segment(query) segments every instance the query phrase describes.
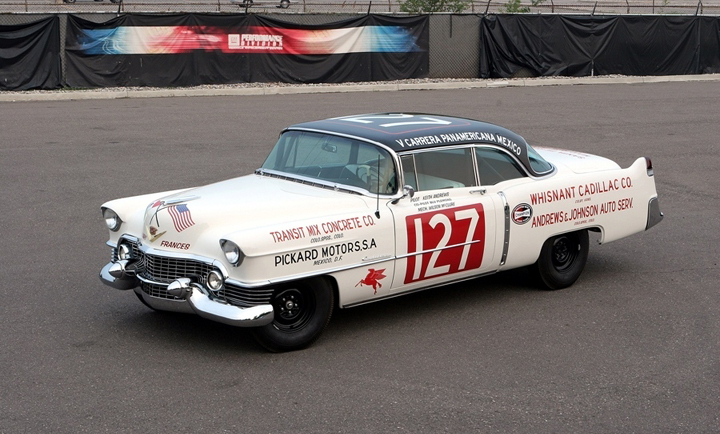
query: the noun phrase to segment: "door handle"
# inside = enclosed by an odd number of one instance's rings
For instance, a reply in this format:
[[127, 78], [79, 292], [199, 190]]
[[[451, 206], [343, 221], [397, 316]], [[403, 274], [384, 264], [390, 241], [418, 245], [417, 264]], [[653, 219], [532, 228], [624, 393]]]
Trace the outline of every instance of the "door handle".
[[485, 188], [479, 188], [481, 189], [471, 190], [470, 190], [469, 194], [479, 194], [484, 195], [487, 191], [487, 189]]

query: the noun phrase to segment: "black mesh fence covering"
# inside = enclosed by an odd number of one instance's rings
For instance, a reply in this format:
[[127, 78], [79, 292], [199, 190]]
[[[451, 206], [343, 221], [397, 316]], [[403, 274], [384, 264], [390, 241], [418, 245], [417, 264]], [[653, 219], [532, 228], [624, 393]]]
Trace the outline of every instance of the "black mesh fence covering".
[[59, 20], [57, 16], [52, 16], [26, 23], [11, 25], [0, 25], [0, 90], [23, 90], [39, 88], [46, 89], [60, 88], [61, 83], [60, 43], [59, 32]]
[[626, 75], [674, 75], [715, 73], [720, 72], [720, 49], [717, 17], [631, 16], [599, 17], [577, 16], [559, 16], [496, 15], [486, 17], [481, 21], [480, 38], [482, 42], [479, 74], [481, 78], [528, 76], [582, 76], [615, 74]]
[[[0, 13], [65, 13], [69, 14], [102, 13], [247, 13], [284, 15], [307, 14], [402, 14], [404, 0], [94, 0], [0, 0]], [[516, 0], [468, 0], [463, 2], [464, 10], [451, 9], [465, 14], [491, 14], [514, 13], [549, 14], [638, 15], [684, 14], [689, 15], [720, 15], [720, 0]]]
[[[249, 81], [285, 81], [294, 83], [353, 80], [386, 80], [411, 77], [448, 78], [500, 78], [550, 76], [633, 75], [674, 75], [720, 73], [720, 16], [672, 15], [660, 16], [638, 15], [593, 16], [589, 15], [515, 14], [486, 15], [478, 14], [426, 14], [424, 42], [427, 50], [416, 74], [368, 74], [342, 78], [319, 74], [297, 75], [292, 66], [284, 66], [274, 74], [249, 73], [241, 77], [216, 74], [215, 80], [191, 70], [184, 71], [193, 79], [182, 82], [176, 80], [175, 85], [210, 84]], [[150, 80], [145, 82], [126, 80], [119, 74], [113, 80], [104, 81], [66, 79], [80, 75], [74, 63], [68, 76], [68, 59], [90, 63], [103, 63], [99, 56], [67, 54], [65, 47], [69, 21], [84, 23], [87, 28], [100, 27], [96, 24], [128, 21], [128, 17], [142, 15], [114, 13], [57, 14], [0, 14], [0, 38], [8, 38], [9, 32], [28, 31], [39, 26], [48, 30], [44, 35], [58, 35], [43, 43], [31, 45], [33, 50], [44, 50], [43, 55], [33, 54], [35, 59], [55, 66], [42, 69], [46, 72], [60, 71], [58, 75], [36, 74], [42, 70], [30, 67], [12, 67], [7, 55], [0, 62], [0, 90], [51, 89], [63, 85], [88, 87], [131, 85], [172, 85], [162, 77], [171, 72], [164, 63], [144, 73], [150, 75]], [[256, 20], [268, 23], [282, 22], [301, 29], [366, 18], [366, 14], [290, 14], [281, 12], [259, 16], [252, 14], [200, 14], [221, 23], [236, 22], [254, 15]], [[195, 14], [152, 14], [148, 20], [175, 20]], [[395, 71], [402, 71], [407, 61], [386, 56]], [[372, 15], [376, 20], [409, 19], [408, 15]], [[105, 71], [112, 77], [114, 65], [96, 66], [99, 75]], [[214, 55], [200, 54], [206, 60], [228, 59], [219, 52]]]

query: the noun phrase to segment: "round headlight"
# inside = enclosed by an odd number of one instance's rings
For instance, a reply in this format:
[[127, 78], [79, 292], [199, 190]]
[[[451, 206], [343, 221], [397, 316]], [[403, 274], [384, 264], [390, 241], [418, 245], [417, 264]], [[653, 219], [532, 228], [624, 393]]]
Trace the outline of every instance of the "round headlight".
[[216, 291], [220, 290], [223, 286], [224, 282], [222, 275], [217, 270], [213, 270], [208, 274], [207, 279], [207, 287], [211, 290]]
[[122, 244], [118, 246], [118, 259], [123, 260], [129, 260], [131, 257], [131, 253], [132, 251], [130, 247], [126, 244]]
[[235, 266], [239, 266], [244, 258], [243, 254], [239, 247], [234, 242], [227, 240], [221, 240], [220, 243], [225, 256], [229, 263]]
[[109, 230], [113, 231], [117, 231], [122, 223], [122, 221], [119, 217], [113, 210], [108, 208], [103, 208], [103, 216], [105, 220], [107, 226]]

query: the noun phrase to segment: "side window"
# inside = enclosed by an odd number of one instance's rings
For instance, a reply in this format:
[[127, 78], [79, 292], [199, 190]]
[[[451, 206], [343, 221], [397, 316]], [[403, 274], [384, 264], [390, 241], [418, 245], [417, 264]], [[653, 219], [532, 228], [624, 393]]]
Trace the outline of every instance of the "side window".
[[[415, 173], [418, 191], [441, 189], [469, 187], [475, 185], [475, 177], [471, 152], [470, 148], [442, 150], [414, 153]], [[403, 163], [406, 180], [411, 176], [407, 173], [407, 169]]]
[[479, 147], [475, 149], [477, 159], [479, 176], [481, 185], [494, 185], [500, 182], [512, 179], [521, 178], [526, 176], [518, 164], [510, 156], [503, 152], [495, 149]]
[[418, 190], [416, 174], [414, 160], [412, 155], [407, 155], [400, 158], [403, 170], [404, 180], [405, 185], [411, 186], [414, 190]]

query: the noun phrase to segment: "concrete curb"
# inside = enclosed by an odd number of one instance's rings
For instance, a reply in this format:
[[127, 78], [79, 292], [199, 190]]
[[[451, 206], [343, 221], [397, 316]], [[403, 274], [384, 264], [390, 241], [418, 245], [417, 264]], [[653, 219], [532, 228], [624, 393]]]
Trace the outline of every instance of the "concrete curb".
[[559, 77], [524, 79], [499, 79], [435, 82], [403, 83], [366, 83], [328, 85], [302, 85], [255, 87], [147, 89], [107, 90], [71, 90], [14, 92], [0, 92], [0, 102], [49, 101], [85, 100], [139, 98], [218, 96], [245, 96], [364, 92], [419, 90], [439, 90], [550, 86], [583, 85], [664, 83], [669, 82], [705, 82], [720, 81], [720, 74], [707, 74], [705, 75], [659, 76], [643, 77], [628, 76], [616, 77]]

